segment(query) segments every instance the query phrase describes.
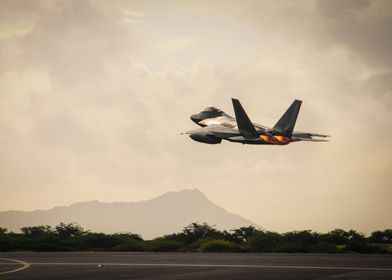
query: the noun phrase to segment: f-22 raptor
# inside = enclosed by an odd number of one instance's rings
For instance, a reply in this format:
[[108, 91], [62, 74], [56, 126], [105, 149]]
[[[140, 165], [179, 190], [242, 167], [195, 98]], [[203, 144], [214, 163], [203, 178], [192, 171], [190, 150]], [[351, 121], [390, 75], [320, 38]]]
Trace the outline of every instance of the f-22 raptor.
[[260, 145], [264, 144], [275, 145], [286, 145], [292, 142], [304, 141], [323, 142], [328, 141], [324, 139], [315, 139], [312, 137], [319, 137], [324, 138], [330, 136], [321, 134], [293, 131], [302, 102], [299, 100], [295, 100], [275, 125], [271, 128], [256, 123], [252, 123], [242, 106], [239, 100], [232, 98], [232, 102], [235, 114], [235, 118], [212, 106], [207, 106], [204, 110], [197, 114], [190, 116], [191, 120], [202, 127], [182, 133], [187, 134], [195, 141], [210, 144], [220, 144], [222, 140], [246, 144], [253, 144]]

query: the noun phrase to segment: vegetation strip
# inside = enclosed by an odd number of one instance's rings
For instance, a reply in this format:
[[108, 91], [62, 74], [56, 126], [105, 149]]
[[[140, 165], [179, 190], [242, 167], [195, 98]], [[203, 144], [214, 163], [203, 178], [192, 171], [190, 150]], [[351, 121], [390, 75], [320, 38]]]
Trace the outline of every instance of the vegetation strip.
[[153, 266], [176, 267], [216, 267], [239, 268], [274, 268], [297, 269], [313, 269], [342, 270], [355, 270], [378, 271], [392, 271], [392, 268], [362, 267], [353, 267], [331, 266], [302, 266], [280, 265], [257, 265], [235, 264], [204, 264], [182, 263], [82, 263], [60, 262], [38, 262], [36, 263], [29, 263], [32, 265], [49, 265], [82, 266], [96, 266], [100, 265], [105, 266]]
[[98, 233], [87, 231], [75, 223], [66, 224], [62, 223], [53, 228], [47, 225], [22, 227], [20, 233], [9, 232], [6, 228], [0, 228], [0, 251], [84, 251], [106, 252], [110, 251], [121, 252], [224, 252], [307, 253], [341, 253], [392, 254], [392, 228], [381, 231], [374, 231], [368, 236], [354, 230], [346, 231], [342, 229], [336, 229], [326, 233], [320, 233], [309, 230], [295, 231], [280, 233], [257, 229], [252, 226], [242, 227], [228, 231], [221, 231], [207, 224], [192, 223], [184, 228], [181, 232], [169, 234], [149, 240], [145, 240], [138, 234], [126, 232], [110, 234]]

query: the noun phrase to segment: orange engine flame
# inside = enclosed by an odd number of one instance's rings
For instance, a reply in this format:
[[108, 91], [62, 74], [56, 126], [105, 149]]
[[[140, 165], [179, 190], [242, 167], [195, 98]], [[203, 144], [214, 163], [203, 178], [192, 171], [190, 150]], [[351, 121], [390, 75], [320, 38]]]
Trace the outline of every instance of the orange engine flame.
[[290, 143], [291, 141], [291, 139], [287, 137], [279, 135], [277, 136], [271, 136], [273, 137], [266, 135], [260, 135], [261, 140], [262, 140], [267, 143], [274, 144], [285, 145]]

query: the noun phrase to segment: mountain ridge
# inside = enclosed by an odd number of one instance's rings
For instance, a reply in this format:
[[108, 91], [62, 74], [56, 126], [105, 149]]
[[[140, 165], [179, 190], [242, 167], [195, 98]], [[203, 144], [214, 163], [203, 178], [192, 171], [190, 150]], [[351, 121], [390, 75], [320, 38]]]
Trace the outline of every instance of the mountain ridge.
[[143, 238], [152, 238], [175, 232], [179, 232], [185, 226], [193, 222], [206, 222], [211, 225], [215, 225], [219, 229], [224, 229], [228, 230], [242, 226], [247, 226], [252, 225], [259, 228], [255, 223], [238, 215], [228, 211], [209, 200], [207, 196], [197, 189], [187, 189], [175, 192], [168, 192], [150, 199], [136, 202], [102, 202], [95, 200], [80, 202], [75, 202], [68, 206], [56, 206], [52, 208], [43, 210], [23, 211], [13, 210], [0, 212], [0, 226], [5, 227], [13, 231], [19, 231], [20, 227], [46, 224], [54, 226], [61, 222], [76, 222], [86, 229], [97, 232], [113, 233], [116, 232], [131, 232], [141, 234]]

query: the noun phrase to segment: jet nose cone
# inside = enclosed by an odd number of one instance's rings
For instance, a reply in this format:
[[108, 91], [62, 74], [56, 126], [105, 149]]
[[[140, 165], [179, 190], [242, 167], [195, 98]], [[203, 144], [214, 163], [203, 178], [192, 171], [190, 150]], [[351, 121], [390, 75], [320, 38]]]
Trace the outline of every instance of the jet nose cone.
[[191, 117], [190, 117], [193, 122], [197, 123], [201, 121], [200, 115], [198, 114], [193, 114], [195, 115], [191, 115]]

